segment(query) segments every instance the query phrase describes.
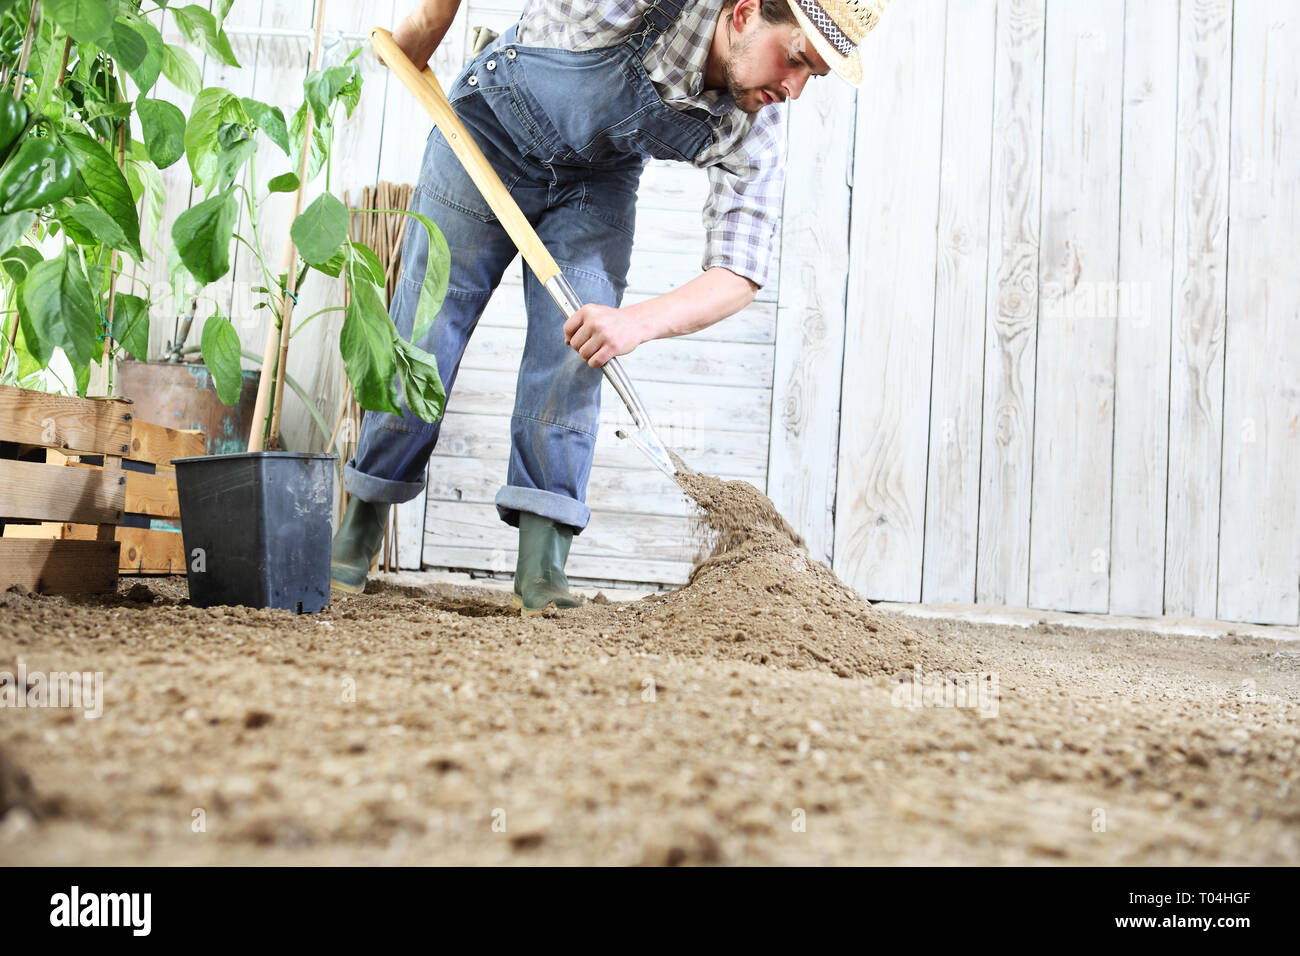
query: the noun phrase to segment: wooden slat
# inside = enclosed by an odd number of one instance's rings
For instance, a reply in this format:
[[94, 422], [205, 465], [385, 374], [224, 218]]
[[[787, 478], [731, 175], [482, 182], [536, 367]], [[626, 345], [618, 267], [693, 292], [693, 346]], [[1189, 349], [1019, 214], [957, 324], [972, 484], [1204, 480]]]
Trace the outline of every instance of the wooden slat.
[[[647, 466], [639, 469], [615, 468], [598, 465], [593, 467], [587, 490], [587, 505], [603, 512], [684, 517], [695, 514], [695, 510], [679, 487], [647, 462]], [[436, 457], [430, 470], [428, 488], [431, 498], [438, 501], [492, 503], [506, 476], [505, 462], [491, 459]], [[717, 476], [730, 480], [738, 476], [724, 475]]]
[[914, 601], [920, 598], [924, 514], [934, 292], [935, 234], [938, 197], [946, 3], [896, 5], [889, 10], [891, 42], [875, 44], [864, 63], [864, 88], [874, 93], [859, 98], [856, 137], [858, 157], [853, 200], [842, 413], [837, 481], [834, 568], [843, 580], [873, 599]]
[[116, 400], [92, 400], [40, 392], [9, 386], [0, 386], [0, 440], [51, 447], [80, 453], [121, 455], [127, 452], [132, 427], [131, 402]]
[[[572, 555], [566, 564], [566, 574], [572, 583], [580, 585], [588, 581], [606, 582], [611, 581], [627, 584], [665, 585], [681, 585], [689, 578], [690, 565], [686, 563], [578, 555]], [[490, 571], [502, 576], [513, 574], [517, 561], [517, 551], [512, 548], [493, 549], [477, 547], [444, 546], [430, 544], [426, 550], [426, 567], [476, 571]]]
[[37, 539], [59, 539], [63, 537], [64, 522], [55, 521], [45, 521], [34, 524], [18, 524], [10, 522], [5, 523], [3, 537], [8, 538]]
[[[122, 509], [125, 513], [146, 515], [163, 518], [179, 518], [179, 511], [175, 472], [171, 469], [163, 469], [153, 474], [124, 469], [121, 473], [125, 480], [125, 501]], [[70, 467], [101, 472], [102, 466], [80, 462], [67, 462]], [[85, 520], [75, 517], [71, 520]]]
[[119, 545], [116, 541], [16, 540], [7, 538], [0, 539], [0, 591], [15, 585], [36, 593], [69, 594], [92, 593], [111, 593], [116, 589]]
[[[662, 439], [697, 470], [712, 474], [736, 475], [758, 485], [762, 483], [766, 458], [766, 446], [751, 435], [737, 432], [702, 431], [665, 425], [659, 428]], [[434, 460], [446, 457], [472, 457], [495, 462], [505, 462], [509, 456], [510, 418], [508, 414], [471, 414], [449, 411], [443, 420], [441, 433]], [[631, 444], [617, 437], [615, 423], [602, 423], [598, 430], [595, 459], [596, 466], [642, 471], [652, 467], [645, 456]]]
[[[773, 349], [769, 345], [695, 340], [692, 335], [647, 342], [619, 360], [635, 383], [701, 384], [769, 389], [772, 382]], [[523, 353], [526, 333], [523, 329], [480, 327], [475, 332], [466, 350], [460, 367], [462, 371], [471, 369], [517, 373]]]
[[[751, 433], [765, 446], [770, 409], [770, 390], [699, 384], [685, 385], [651, 382], [637, 382], [636, 386], [657, 427], [672, 427], [702, 431], [722, 430]], [[517, 372], [472, 370], [458, 379], [448, 402], [448, 409], [471, 414], [499, 414], [513, 409]], [[601, 421], [631, 423], [625, 407], [607, 381], [602, 388]]]
[[[775, 342], [776, 314], [777, 308], [773, 302], [758, 300], [739, 312], [711, 326], [690, 334], [689, 340], [695, 342], [727, 342], [771, 345]], [[479, 319], [479, 328], [525, 328], [527, 323], [523, 289], [517, 270], [508, 271]], [[631, 292], [624, 295], [623, 305], [628, 306], [649, 300], [655, 296], [641, 292]]]
[[199, 432], [172, 429], [164, 426], [136, 420], [132, 424], [129, 458], [157, 465], [169, 465], [174, 458], [203, 456], [206, 449], [206, 436]]
[[1044, 0], [999, 0], [995, 70], [994, 132], [989, 235], [989, 273], [986, 310], [988, 333], [985, 347], [978, 553], [976, 599], [979, 603], [1025, 605], [1027, 601], [1033, 407], [1035, 398], [1034, 360], [1038, 309], [1038, 250], [1041, 166]]
[[[183, 537], [182, 533], [165, 530], [128, 527], [116, 527], [114, 540], [120, 544], [119, 571], [124, 574], [185, 574]], [[78, 541], [94, 539], [97, 530], [93, 526], [74, 524], [64, 524], [62, 529], [66, 539]]]
[[974, 602], [978, 530], [981, 406], [988, 274], [988, 230], [996, 10], [995, 0], [949, 2], [944, 73], [944, 102], [935, 283], [934, 358], [921, 599], [926, 602]]
[[147, 474], [131, 471], [125, 471], [126, 495], [124, 508], [126, 512], [165, 518], [180, 518], [175, 472], [169, 471], [152, 474]]
[[1300, 58], [1300, 8], [1288, 0], [1258, 0], [1236, 4], [1232, 30], [1232, 164], [1227, 272], [1227, 340], [1224, 404], [1224, 463], [1216, 617], [1229, 620], [1295, 625], [1300, 614], [1300, 392], [1300, 278], [1294, 259], [1300, 244]]
[[122, 516], [125, 500], [124, 480], [120, 471], [113, 473], [22, 461], [0, 460], [0, 517], [46, 521], [69, 520], [96, 524], [118, 522]]
[[844, 83], [808, 84], [789, 116], [790, 126], [788, 167], [802, 171], [787, 180], [781, 224], [782, 259], [779, 276], [778, 322], [772, 375], [775, 385], [772, 401], [767, 492], [780, 511], [805, 539], [813, 556], [829, 563], [833, 544], [840, 399], [845, 319], [853, 126], [844, 120], [853, 115], [857, 94]]
[[1116, 323], [1119, 309], [1117, 281], [1120, 147], [1123, 46], [1116, 27], [1124, 22], [1124, 0], [1094, 0], [1087, 4], [1053, 4], [1048, 9], [1045, 56], [1039, 313], [1032, 491], [1031, 495], [1029, 605], [1038, 607], [1104, 614], [1108, 603]]
[[1159, 615], [1163, 608], [1164, 549], [1168, 443], [1170, 330], [1177, 108], [1178, 0], [1148, 0], [1125, 6], [1125, 35], [1145, 40], [1125, 43], [1119, 262], [1119, 288], [1127, 290], [1132, 308], [1117, 324], [1115, 422], [1109, 611], [1117, 615]]
[[[587, 528], [571, 542], [571, 555], [632, 559], [645, 559], [669, 562], [690, 562], [699, 548], [693, 539], [694, 523], [688, 518], [620, 514], [608, 512], [594, 512]], [[502, 522], [494, 505], [488, 504], [430, 501], [426, 523], [426, 549], [470, 544], [491, 549], [515, 549], [518, 542], [518, 530]]]
[[1172, 343], [1165, 596], [1164, 613], [1185, 616], [1214, 617], [1218, 587], [1218, 541], [1223, 418], [1223, 357], [1225, 328], [1229, 169], [1229, 132], [1232, 12], [1230, 0], [1200, 0], [1181, 4], [1180, 28], [1178, 141], [1177, 146], [1173, 339]]

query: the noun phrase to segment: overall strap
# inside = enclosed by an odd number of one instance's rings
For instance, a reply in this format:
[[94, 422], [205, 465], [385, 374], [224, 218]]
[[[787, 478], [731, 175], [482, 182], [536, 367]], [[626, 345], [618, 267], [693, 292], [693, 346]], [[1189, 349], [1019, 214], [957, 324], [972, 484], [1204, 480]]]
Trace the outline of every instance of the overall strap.
[[657, 40], [679, 20], [686, 6], [692, 2], [702, 2], [702, 0], [655, 0], [643, 15], [644, 26], [642, 31], [632, 37], [637, 58], [642, 59]]

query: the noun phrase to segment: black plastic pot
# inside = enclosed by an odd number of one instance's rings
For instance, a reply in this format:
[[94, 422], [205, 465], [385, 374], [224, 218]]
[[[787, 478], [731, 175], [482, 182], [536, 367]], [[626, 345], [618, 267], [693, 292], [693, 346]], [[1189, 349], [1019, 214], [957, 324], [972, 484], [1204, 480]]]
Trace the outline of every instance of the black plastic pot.
[[328, 605], [335, 455], [282, 452], [257, 452], [174, 459], [191, 604], [200, 607], [237, 604], [260, 608], [281, 608], [303, 613], [316, 613]]

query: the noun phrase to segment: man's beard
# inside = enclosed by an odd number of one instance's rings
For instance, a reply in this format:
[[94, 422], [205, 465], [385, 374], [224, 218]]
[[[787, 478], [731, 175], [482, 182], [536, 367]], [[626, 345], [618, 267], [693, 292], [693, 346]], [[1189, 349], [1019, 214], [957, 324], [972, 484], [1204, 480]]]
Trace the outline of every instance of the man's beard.
[[[723, 72], [723, 80], [731, 97], [739, 109], [748, 113], [755, 113], [765, 105], [754, 89], [741, 86], [735, 79], [735, 65], [738, 60], [749, 52], [754, 42], [753, 34], [743, 34], [731, 47], [722, 68]], [[754, 100], [754, 105], [747, 105], [750, 100]]]

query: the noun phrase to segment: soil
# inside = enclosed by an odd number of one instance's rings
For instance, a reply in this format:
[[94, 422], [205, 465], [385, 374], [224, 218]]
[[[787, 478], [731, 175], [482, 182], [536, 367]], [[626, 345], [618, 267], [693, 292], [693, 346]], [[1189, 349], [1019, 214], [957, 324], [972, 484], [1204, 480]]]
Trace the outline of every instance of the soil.
[[102, 671], [103, 714], [90, 719], [74, 708], [0, 709], [0, 862], [31, 864], [542, 863], [657, 864], [1026, 863], [1121, 864], [1293, 863], [1300, 858], [1300, 647], [1256, 637], [1176, 638], [1132, 630], [1098, 631], [1044, 624], [1032, 629], [901, 617], [872, 607], [815, 560], [763, 496], [748, 485], [682, 475], [717, 543], [683, 588], [629, 602], [598, 600], [579, 608], [523, 619], [510, 606], [510, 590], [370, 581], [366, 595], [338, 599], [321, 614], [187, 605], [184, 578], [122, 579], [118, 594], [94, 599], [0, 593], [0, 672]]

